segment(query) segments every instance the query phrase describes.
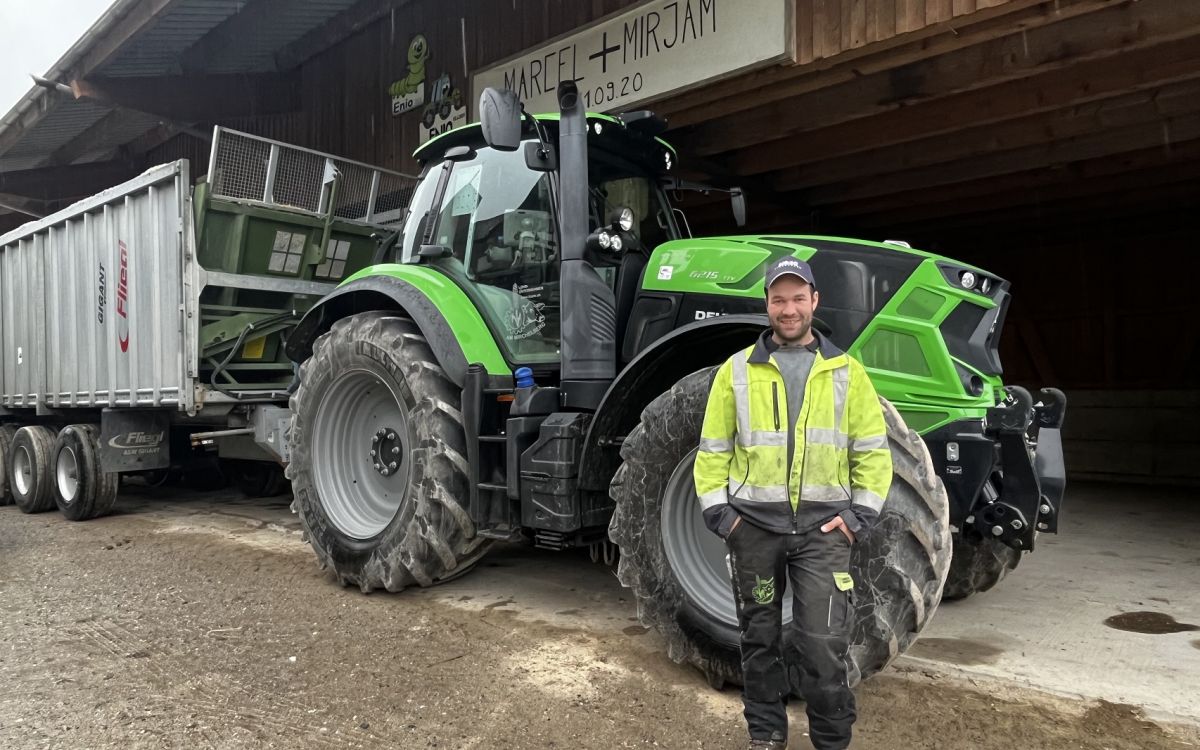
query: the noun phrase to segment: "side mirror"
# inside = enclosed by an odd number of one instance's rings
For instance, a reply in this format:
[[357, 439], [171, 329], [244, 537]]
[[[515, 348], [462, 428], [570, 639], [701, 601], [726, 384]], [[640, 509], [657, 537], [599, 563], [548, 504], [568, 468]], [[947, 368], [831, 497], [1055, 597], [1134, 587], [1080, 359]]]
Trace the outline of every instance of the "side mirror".
[[503, 151], [514, 151], [519, 147], [521, 138], [522, 108], [518, 96], [510, 90], [505, 89], [501, 90], [489, 87], [484, 89], [480, 97], [479, 109], [482, 134], [486, 143], [493, 148]]
[[737, 227], [744, 227], [746, 223], [746, 203], [744, 194], [740, 187], [732, 187], [730, 190], [732, 209]]

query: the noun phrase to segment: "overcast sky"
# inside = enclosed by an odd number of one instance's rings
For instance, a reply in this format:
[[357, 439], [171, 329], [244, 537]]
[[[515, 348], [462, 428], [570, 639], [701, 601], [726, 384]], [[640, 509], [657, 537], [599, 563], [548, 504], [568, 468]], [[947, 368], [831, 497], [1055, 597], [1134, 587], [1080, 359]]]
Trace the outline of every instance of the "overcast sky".
[[33, 85], [29, 73], [42, 75], [80, 38], [115, 0], [0, 0], [0, 116], [6, 114]]

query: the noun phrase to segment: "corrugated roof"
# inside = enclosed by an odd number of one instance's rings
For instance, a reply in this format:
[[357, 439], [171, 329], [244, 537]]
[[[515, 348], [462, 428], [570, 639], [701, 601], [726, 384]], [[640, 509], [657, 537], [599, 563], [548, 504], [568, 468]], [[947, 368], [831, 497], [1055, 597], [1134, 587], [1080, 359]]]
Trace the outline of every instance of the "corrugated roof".
[[[118, 77], [180, 74], [179, 59], [183, 53], [224, 21], [241, 11], [247, 4], [247, 0], [177, 0], [168, 11], [142, 31], [133, 42], [120, 51], [113, 61], [96, 72], [100, 75]], [[303, 5], [305, 0], [297, 0], [297, 4]]]
[[[95, 70], [72, 71], [126, 16], [150, 6], [153, 0], [119, 0], [45, 76], [59, 81], [69, 74], [120, 77], [175, 75], [181, 73], [180, 60], [185, 52], [226, 21], [252, 5], [257, 0], [174, 0], [127, 41], [106, 64]], [[0, 152], [0, 171], [34, 168], [105, 116], [112, 109], [88, 100], [79, 100], [35, 86], [0, 122], [0, 138], [18, 123], [23, 114], [42, 106], [46, 109], [16, 142]], [[271, 24], [260, 24], [216, 60], [207, 64], [203, 72], [215, 74], [266, 72], [274, 70], [274, 53], [354, 5], [357, 0], [295, 0], [271, 13]], [[154, 126], [160, 119], [148, 114], [144, 120], [134, 118], [75, 161], [82, 161], [133, 140]], [[50, 97], [43, 105], [38, 101]]]

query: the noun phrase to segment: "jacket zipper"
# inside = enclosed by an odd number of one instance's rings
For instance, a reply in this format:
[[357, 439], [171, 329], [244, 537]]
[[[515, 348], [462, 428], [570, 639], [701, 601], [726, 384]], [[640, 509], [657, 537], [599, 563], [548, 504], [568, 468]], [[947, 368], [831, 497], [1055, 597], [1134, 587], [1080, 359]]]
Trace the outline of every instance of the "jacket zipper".
[[774, 426], [777, 433], [780, 429], [780, 412], [778, 400], [778, 383], [772, 380], [772, 390], [774, 414]]

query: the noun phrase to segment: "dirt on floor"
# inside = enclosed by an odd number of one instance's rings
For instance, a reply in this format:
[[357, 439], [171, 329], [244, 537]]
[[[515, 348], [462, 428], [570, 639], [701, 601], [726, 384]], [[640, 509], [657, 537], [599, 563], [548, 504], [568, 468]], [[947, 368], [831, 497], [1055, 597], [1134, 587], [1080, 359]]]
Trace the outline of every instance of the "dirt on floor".
[[[510, 599], [455, 604], [431, 590], [369, 595], [339, 587], [321, 571], [295, 529], [236, 514], [130, 512], [86, 523], [69, 523], [55, 514], [28, 516], [5, 506], [0, 517], [0, 748], [282, 748], [740, 748], [747, 744], [737, 691], [714, 692], [692, 668], [674, 664], [659, 651], [655, 636], [637, 625], [629, 601], [617, 627], [565, 627], [520, 616]], [[1082, 748], [1099, 750], [1199, 747], [1200, 735], [1188, 728], [1159, 726], [1129, 706], [1075, 702], [998, 684], [971, 684], [925, 672], [891, 670], [861, 686], [855, 748]], [[794, 707], [791, 748], [808, 748], [802, 707]], [[536, 581], [549, 561], [510, 573]]]

